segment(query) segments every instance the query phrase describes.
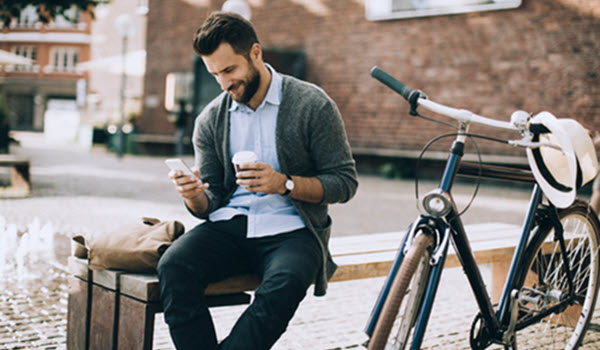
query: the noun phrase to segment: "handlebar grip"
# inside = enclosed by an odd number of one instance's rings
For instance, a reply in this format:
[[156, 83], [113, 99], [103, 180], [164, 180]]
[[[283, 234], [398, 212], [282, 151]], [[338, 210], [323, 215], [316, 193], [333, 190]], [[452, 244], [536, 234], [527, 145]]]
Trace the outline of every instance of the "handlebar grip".
[[408, 87], [378, 67], [376, 66], [371, 69], [371, 76], [384, 84], [402, 96], [408, 101], [410, 96], [414, 90]]

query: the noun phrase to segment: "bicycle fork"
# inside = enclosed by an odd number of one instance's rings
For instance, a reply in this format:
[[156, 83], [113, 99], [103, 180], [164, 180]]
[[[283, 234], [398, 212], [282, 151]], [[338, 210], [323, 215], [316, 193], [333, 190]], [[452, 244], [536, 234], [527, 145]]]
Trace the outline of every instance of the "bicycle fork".
[[421, 305], [419, 310], [411, 346], [411, 350], [417, 350], [421, 348], [421, 344], [423, 340], [435, 298], [438, 289], [441, 276], [447, 254], [448, 244], [451, 229], [448, 226], [444, 232], [444, 236], [442, 240], [442, 244], [437, 247], [430, 261], [432, 265], [422, 305]]
[[368, 336], [371, 337], [392, 284], [398, 271], [406, 252], [417, 234], [422, 231], [435, 235], [434, 251], [429, 262], [432, 267], [429, 271], [429, 275], [427, 279], [427, 284], [417, 316], [415, 329], [411, 349], [419, 349], [422, 342], [437, 290], [441, 277], [441, 273], [445, 262], [451, 232], [450, 228], [446, 225], [433, 218], [421, 215], [413, 222], [403, 240], [375, 305], [369, 318], [365, 331]]

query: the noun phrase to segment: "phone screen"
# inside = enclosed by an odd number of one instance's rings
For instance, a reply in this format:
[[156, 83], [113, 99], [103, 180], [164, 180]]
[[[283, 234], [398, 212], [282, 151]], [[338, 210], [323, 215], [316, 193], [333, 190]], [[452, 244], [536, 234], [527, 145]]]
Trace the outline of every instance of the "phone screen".
[[166, 158], [165, 163], [170, 169], [175, 170], [181, 171], [185, 175], [191, 176], [195, 176], [192, 171], [186, 163], [182, 160], [178, 158], [170, 158], [172, 159], [167, 159]]

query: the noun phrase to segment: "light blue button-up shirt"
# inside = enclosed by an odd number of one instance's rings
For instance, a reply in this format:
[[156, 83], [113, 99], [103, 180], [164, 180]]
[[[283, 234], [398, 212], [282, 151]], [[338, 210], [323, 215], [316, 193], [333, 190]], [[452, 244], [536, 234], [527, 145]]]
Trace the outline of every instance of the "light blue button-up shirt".
[[[230, 114], [230, 160], [237, 151], [249, 150], [256, 153], [259, 162], [267, 163], [276, 171], [280, 172], [276, 149], [276, 124], [282, 93], [282, 78], [271, 66], [267, 65], [272, 77], [269, 88], [263, 102], [255, 111], [243, 104], [233, 101], [229, 110]], [[244, 215], [248, 216], [247, 238], [254, 238], [275, 235], [305, 227], [304, 223], [288, 197], [277, 194], [254, 193], [239, 185], [229, 202], [226, 206], [215, 211], [208, 216], [211, 221], [229, 220], [236, 215]]]

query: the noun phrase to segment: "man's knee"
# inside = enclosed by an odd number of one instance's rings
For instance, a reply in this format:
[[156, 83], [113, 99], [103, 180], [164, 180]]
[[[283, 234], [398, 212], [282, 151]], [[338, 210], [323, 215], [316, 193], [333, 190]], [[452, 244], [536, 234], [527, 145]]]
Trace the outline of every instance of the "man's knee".
[[159, 283], [163, 280], [169, 279], [175, 275], [185, 274], [185, 266], [177, 262], [177, 256], [170, 251], [168, 248], [167, 250], [160, 258], [158, 263], [157, 270], [159, 278]]
[[157, 268], [159, 284], [161, 291], [161, 295], [171, 292], [176, 293], [183, 293], [191, 291], [189, 290], [197, 291], [206, 287], [207, 283], [207, 279], [206, 275], [201, 268], [192, 266], [184, 262], [175, 254], [169, 254], [168, 250], [160, 259]]
[[280, 298], [285, 302], [289, 301], [293, 304], [298, 303], [305, 297], [308, 288], [313, 281], [304, 274], [296, 271], [282, 270], [264, 278], [262, 284], [257, 289], [255, 293], [256, 297], [265, 296], [267, 297], [272, 295], [276, 300]]

